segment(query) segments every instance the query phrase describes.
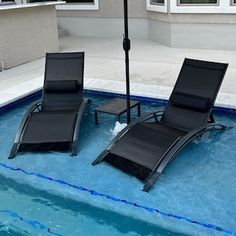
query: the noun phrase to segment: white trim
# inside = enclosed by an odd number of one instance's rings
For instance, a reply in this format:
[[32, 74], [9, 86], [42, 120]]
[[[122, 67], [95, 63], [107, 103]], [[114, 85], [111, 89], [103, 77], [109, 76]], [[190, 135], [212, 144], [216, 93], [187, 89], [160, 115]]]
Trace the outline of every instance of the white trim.
[[216, 5], [192, 5], [192, 6], [188, 4], [189, 5], [178, 5], [178, 0], [171, 0], [170, 3], [170, 13], [224, 13], [236, 13], [236, 9], [235, 5], [231, 5], [231, 0], [218, 0], [220, 4]]
[[[2, 6], [0, 7], [0, 11], [8, 10], [13, 9], [20, 9], [29, 8], [38, 7], [47, 6], [51, 6], [63, 4], [66, 2], [60, 1], [56, 2], [44, 2], [28, 3], [18, 4]], [[25, 0], [24, 1], [25, 3]]]
[[69, 3], [62, 5], [56, 7], [57, 10], [99, 10], [99, 0], [94, 0], [94, 4], [83, 4], [77, 3], [79, 4], [74, 3], [74, 4]]
[[167, 0], [163, 1], [165, 2], [164, 5], [157, 5], [151, 4], [151, 0], [146, 0], [146, 8], [148, 11], [152, 11], [166, 13], [168, 12], [167, 4]]

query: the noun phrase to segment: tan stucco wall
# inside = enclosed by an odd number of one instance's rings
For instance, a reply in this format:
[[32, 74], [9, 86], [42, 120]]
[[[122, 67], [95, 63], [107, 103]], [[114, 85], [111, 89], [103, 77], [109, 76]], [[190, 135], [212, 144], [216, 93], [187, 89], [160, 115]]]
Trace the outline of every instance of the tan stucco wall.
[[[146, 18], [165, 22], [180, 23], [236, 23], [236, 14], [173, 14], [167, 13], [169, 14], [155, 12], [146, 10], [146, 0], [129, 0], [129, 18]], [[61, 17], [65, 16], [66, 17], [92, 17], [90, 18], [99, 17], [119, 18], [123, 17], [123, 0], [99, 0], [99, 10], [91, 11], [87, 11], [69, 10], [71, 11], [61, 10], [57, 11], [57, 16]]]
[[[123, 17], [123, 0], [100, 0], [99, 3], [99, 10], [91, 11], [87, 11], [69, 10], [71, 11], [61, 10], [57, 11], [57, 15], [59, 16], [76, 17], [102, 17], [119, 18]], [[146, 8], [146, 0], [129, 0], [129, 17], [134, 18], [146, 18], [146, 13], [147, 15]]]
[[203, 23], [209, 24], [213, 23], [214, 24], [219, 24], [223, 23], [228, 24], [232, 24], [236, 23], [236, 14], [188, 14], [181, 14], [177, 13], [173, 14], [167, 13], [169, 14], [155, 12], [149, 11], [147, 11], [147, 18], [149, 19], [156, 20], [164, 22], [177, 23], [200, 23], [205, 24]]
[[5, 68], [9, 68], [44, 56], [46, 52], [57, 52], [59, 49], [58, 40], [57, 21], [55, 9], [55, 6], [39, 6], [41, 7], [36, 7], [19, 9], [15, 9], [0, 11], [0, 61], [3, 61]]
[[[211, 13], [207, 14], [183, 14], [175, 13], [175, 14], [155, 12], [146, 10], [146, 0], [129, 0], [129, 21], [131, 37], [136, 38], [149, 39], [171, 47], [176, 47], [216, 49], [236, 50], [236, 44], [234, 43], [236, 39], [236, 14], [215, 14]], [[66, 29], [69, 34], [79, 36], [104, 37], [120, 37], [123, 27], [123, 0], [99, 0], [100, 8], [98, 11], [57, 11], [59, 26]], [[222, 35], [227, 35], [227, 37], [222, 37]]]

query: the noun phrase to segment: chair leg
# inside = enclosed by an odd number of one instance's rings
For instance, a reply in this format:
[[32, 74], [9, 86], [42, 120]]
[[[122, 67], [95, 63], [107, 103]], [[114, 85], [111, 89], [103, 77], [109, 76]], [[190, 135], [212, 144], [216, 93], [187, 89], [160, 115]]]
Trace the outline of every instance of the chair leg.
[[145, 182], [143, 189], [144, 192], [149, 192], [152, 187], [156, 181], [160, 174], [159, 172], [155, 172], [149, 176]]
[[137, 107], [138, 113], [138, 117], [142, 116], [141, 115], [141, 107], [140, 102]]
[[211, 111], [209, 119], [209, 123], [215, 123], [215, 120], [213, 115]]
[[14, 143], [13, 145], [9, 156], [8, 159], [14, 159], [16, 157], [18, 150], [20, 146], [20, 143]]
[[75, 142], [74, 141], [71, 145], [71, 156], [77, 156], [77, 152], [78, 154], [77, 149], [77, 143]]
[[98, 164], [101, 163], [104, 158], [109, 152], [110, 151], [106, 150], [102, 152], [92, 163], [93, 167], [94, 166]]

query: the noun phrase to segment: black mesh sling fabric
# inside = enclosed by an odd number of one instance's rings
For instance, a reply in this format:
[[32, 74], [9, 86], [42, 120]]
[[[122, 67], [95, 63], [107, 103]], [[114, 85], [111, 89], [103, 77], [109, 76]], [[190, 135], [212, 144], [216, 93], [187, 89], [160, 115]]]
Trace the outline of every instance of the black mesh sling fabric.
[[209, 117], [209, 113], [213, 106], [217, 95], [224, 77], [225, 71], [227, 67], [226, 64], [203, 61], [192, 60], [190, 59], [185, 59], [184, 63], [181, 70], [177, 81], [173, 91], [170, 97], [169, 103], [165, 111], [161, 120], [164, 123], [174, 127], [186, 130], [191, 130], [197, 127], [204, 125], [207, 121]]
[[120, 169], [133, 175], [144, 181], [154, 169], [160, 164], [165, 153], [182, 137], [192, 130], [207, 124], [210, 114], [227, 68], [227, 64], [216, 63], [189, 59], [185, 60], [167, 106], [159, 123], [136, 123], [110, 150], [103, 160]]
[[84, 55], [83, 51], [78, 53], [51, 53], [46, 55], [45, 75], [41, 111], [33, 113], [32, 114], [26, 128], [23, 133], [22, 144], [21, 149], [23, 150], [28, 148], [37, 149], [60, 149], [63, 147], [67, 148], [73, 137], [77, 113], [83, 100], [83, 81], [84, 59]]
[[78, 110], [82, 101], [83, 91], [84, 53], [57, 53], [55, 54], [47, 54], [46, 58], [45, 75], [44, 87], [43, 96], [42, 107], [42, 111], [70, 110]]

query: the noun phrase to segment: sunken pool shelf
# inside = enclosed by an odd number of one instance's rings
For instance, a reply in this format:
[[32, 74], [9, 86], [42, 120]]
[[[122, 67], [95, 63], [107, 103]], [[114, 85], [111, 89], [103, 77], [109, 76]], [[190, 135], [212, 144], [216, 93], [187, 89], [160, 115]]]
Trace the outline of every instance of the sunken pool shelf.
[[[98, 113], [105, 113], [113, 115], [115, 115], [118, 121], [120, 122], [120, 117], [123, 113], [127, 112], [127, 104], [125, 99], [117, 98], [116, 98], [105, 104], [103, 104], [94, 109], [94, 115], [95, 123], [98, 124]], [[131, 100], [130, 103], [130, 109], [137, 107], [137, 112], [139, 117], [141, 114], [141, 109], [140, 102]]]

